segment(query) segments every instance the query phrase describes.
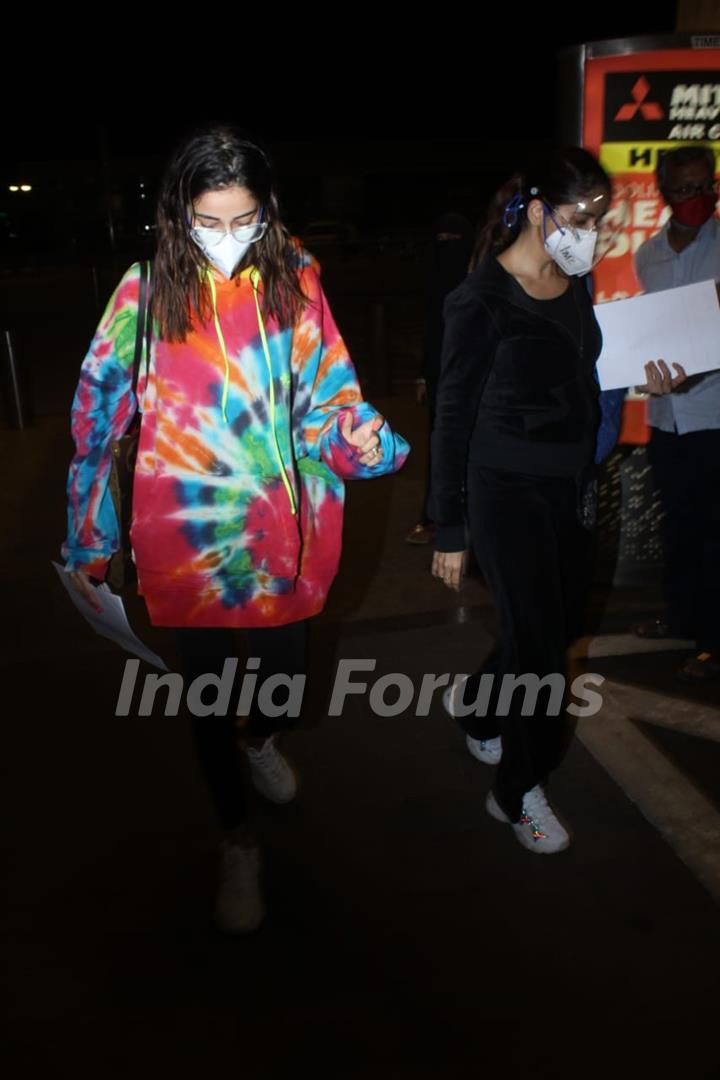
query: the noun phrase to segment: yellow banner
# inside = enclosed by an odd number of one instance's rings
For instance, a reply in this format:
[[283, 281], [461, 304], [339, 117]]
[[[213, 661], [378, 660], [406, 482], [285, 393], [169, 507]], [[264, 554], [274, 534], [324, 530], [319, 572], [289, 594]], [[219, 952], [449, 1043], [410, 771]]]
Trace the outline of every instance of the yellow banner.
[[[651, 173], [655, 171], [659, 151], [664, 151], [676, 149], [681, 145], [688, 145], [688, 142], [678, 141], [605, 143], [601, 146], [600, 155], [601, 164], [612, 175], [634, 173]], [[720, 141], [703, 141], [698, 145], [711, 146], [716, 153], [720, 152]]]

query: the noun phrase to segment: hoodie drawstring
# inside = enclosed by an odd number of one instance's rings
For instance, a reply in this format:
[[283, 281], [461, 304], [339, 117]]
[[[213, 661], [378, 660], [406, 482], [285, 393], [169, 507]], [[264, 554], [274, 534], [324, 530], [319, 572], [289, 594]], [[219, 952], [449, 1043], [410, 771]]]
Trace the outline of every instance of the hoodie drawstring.
[[[268, 369], [269, 381], [270, 415], [273, 438], [280, 467], [282, 479], [288, 496], [293, 515], [297, 515], [297, 507], [294, 494], [281, 453], [277, 434], [274, 383], [271, 358], [258, 295], [259, 274], [256, 268], [251, 268], [250, 279], [253, 290], [259, 331], [264, 355]], [[216, 331], [225, 364], [225, 373], [221, 404], [223, 420], [227, 423], [226, 407], [229, 390], [229, 374], [230, 368], [227, 350], [217, 310], [217, 298], [215, 282], [211, 270], [207, 271], [213, 306], [213, 314]]]

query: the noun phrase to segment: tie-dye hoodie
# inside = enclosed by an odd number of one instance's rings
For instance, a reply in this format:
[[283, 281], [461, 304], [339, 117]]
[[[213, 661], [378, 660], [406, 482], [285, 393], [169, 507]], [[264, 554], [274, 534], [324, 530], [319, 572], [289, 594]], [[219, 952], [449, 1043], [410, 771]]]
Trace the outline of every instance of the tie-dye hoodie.
[[[215, 280], [215, 316], [195, 325], [183, 343], [166, 343], [153, 335], [148, 379], [142, 365], [137, 390], [142, 422], [134, 484], [131, 538], [140, 594], [144, 597], [152, 623], [159, 626], [236, 627], [281, 625], [313, 615], [322, 610], [340, 558], [345, 479], [391, 474], [403, 465], [410, 447], [386, 422], [378, 432], [384, 455], [376, 466], [361, 465], [358, 452], [340, 433], [344, 415], [351, 413], [353, 427], [378, 414], [362, 397], [354, 369], [328, 306], [313, 259], [298, 246], [298, 278], [308, 301], [291, 329], [261, 317], [262, 284], [256, 270], [246, 270], [232, 280]], [[111, 556], [119, 545], [119, 527], [108, 483], [111, 466], [111, 441], [127, 430], [137, 406], [131, 387], [141, 268], [136, 263], [126, 272], [107, 307], [82, 366], [72, 408], [72, 428], [76, 449], [68, 477], [68, 535], [62, 549], [67, 568], [80, 568], [103, 579]]]

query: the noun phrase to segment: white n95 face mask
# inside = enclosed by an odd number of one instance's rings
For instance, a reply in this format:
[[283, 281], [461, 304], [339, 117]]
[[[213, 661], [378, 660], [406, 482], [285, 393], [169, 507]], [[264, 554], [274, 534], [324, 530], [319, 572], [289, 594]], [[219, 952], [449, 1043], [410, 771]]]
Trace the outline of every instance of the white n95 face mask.
[[544, 241], [544, 246], [547, 252], [566, 274], [573, 276], [587, 273], [592, 269], [597, 238], [597, 233], [593, 230], [587, 230], [558, 226]]
[[227, 277], [231, 277], [234, 270], [251, 245], [263, 236], [267, 227], [266, 223], [257, 222], [234, 229], [230, 232], [222, 233], [218, 230], [199, 226], [190, 229], [192, 237], [210, 261], [220, 269]]
[[234, 270], [250, 246], [250, 241], [240, 242], [231, 233], [226, 233], [219, 241], [211, 242], [201, 234], [214, 233], [217, 237], [217, 231], [203, 228], [194, 228], [192, 232], [193, 238], [209, 260], [223, 272], [227, 277], [231, 277]]

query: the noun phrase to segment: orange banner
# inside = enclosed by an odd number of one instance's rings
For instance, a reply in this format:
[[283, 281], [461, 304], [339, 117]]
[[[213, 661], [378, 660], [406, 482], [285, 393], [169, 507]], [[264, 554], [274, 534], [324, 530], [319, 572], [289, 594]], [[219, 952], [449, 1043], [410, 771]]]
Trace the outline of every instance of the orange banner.
[[[594, 272], [595, 301], [603, 302], [632, 296], [642, 290], [634, 272], [633, 257], [638, 248], [664, 224], [670, 213], [655, 185], [655, 170], [659, 156], [665, 150], [695, 142], [713, 146], [716, 152], [720, 151], [720, 48], [678, 48], [588, 59], [585, 63], [583, 145], [597, 155], [614, 182], [614, 198], [610, 216], [615, 215], [620, 228], [610, 250]], [[633, 444], [647, 443], [649, 436], [645, 415], [645, 399], [628, 394], [619, 441]]]

